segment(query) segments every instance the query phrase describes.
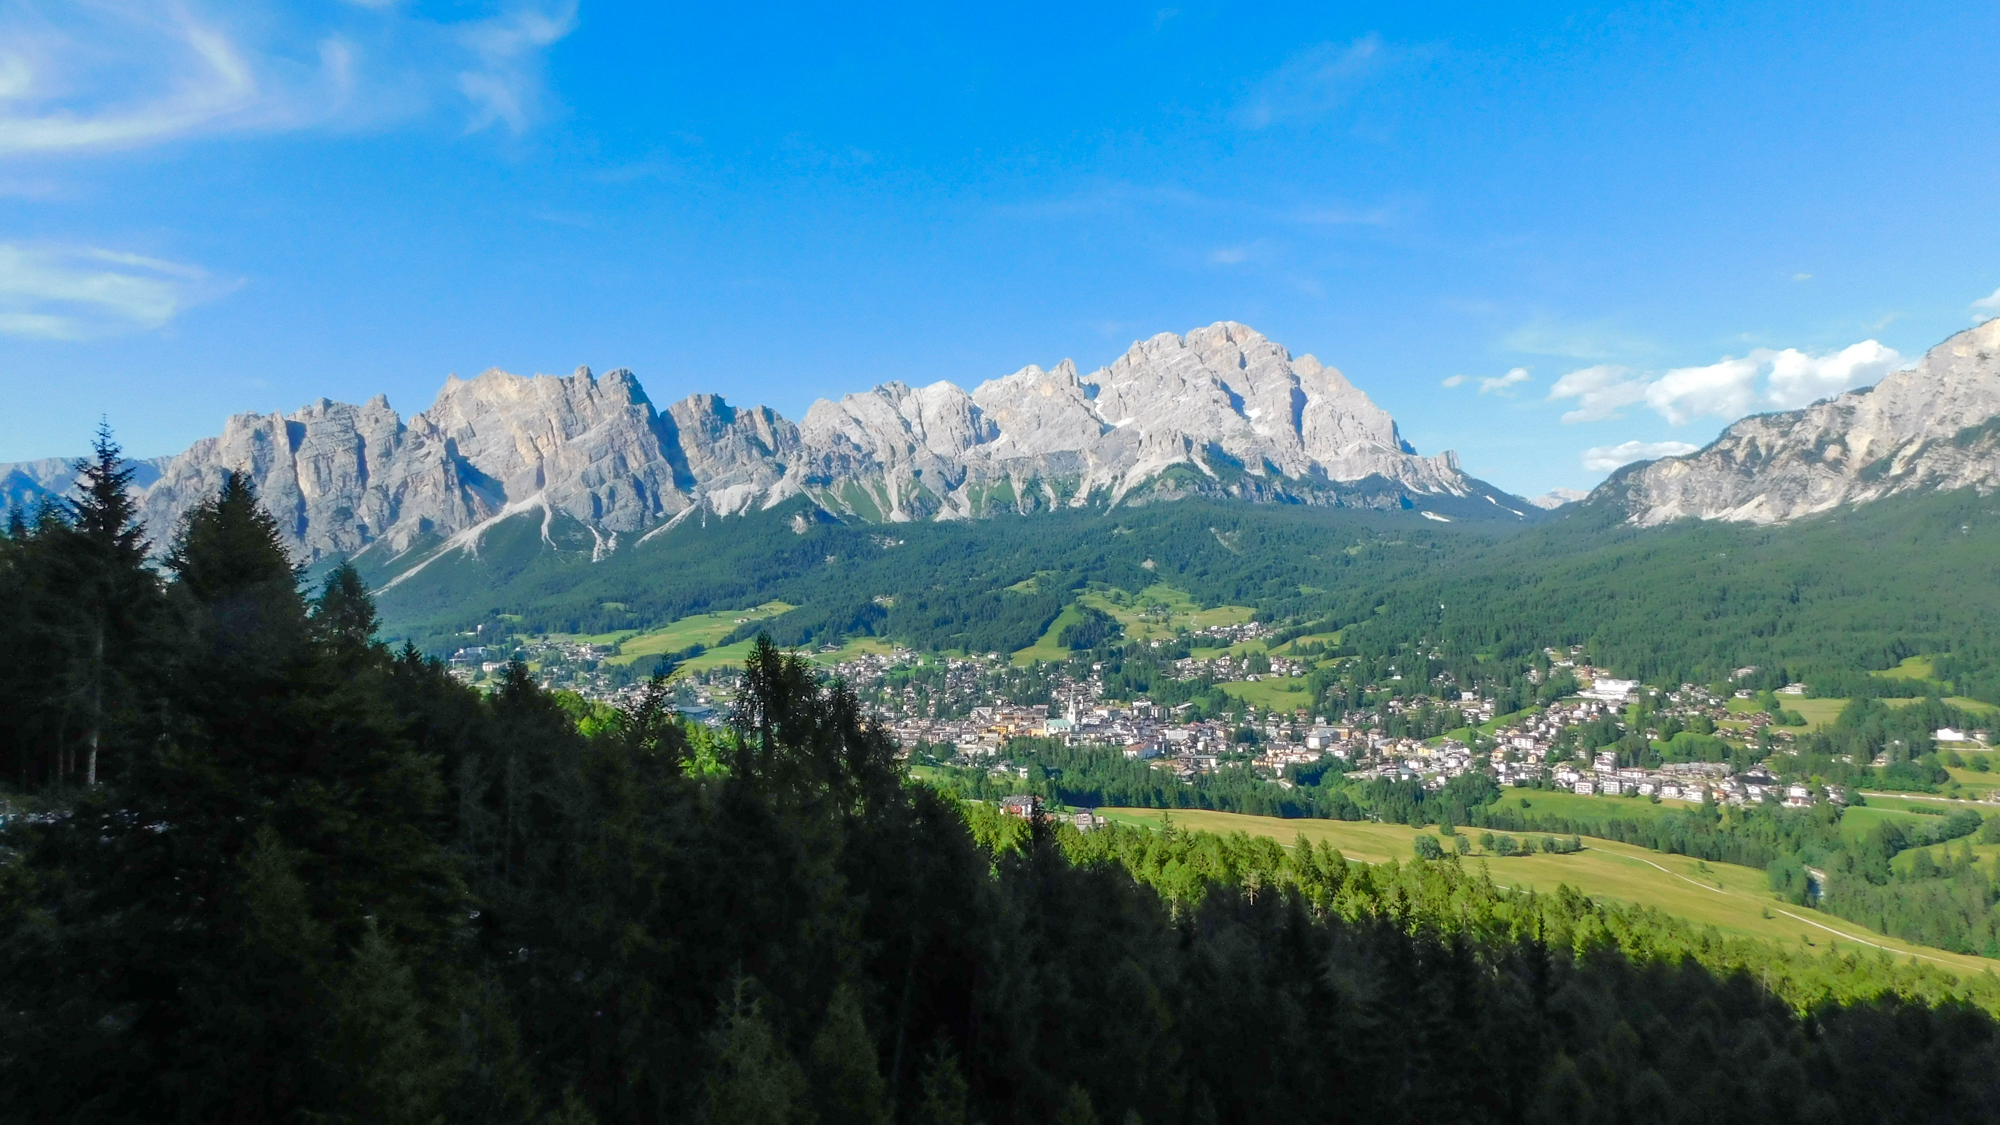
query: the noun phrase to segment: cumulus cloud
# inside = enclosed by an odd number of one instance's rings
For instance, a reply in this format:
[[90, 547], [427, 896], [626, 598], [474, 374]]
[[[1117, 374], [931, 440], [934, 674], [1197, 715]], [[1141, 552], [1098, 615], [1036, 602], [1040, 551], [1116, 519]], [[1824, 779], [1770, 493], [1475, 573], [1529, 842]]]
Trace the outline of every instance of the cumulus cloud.
[[1647, 386], [1631, 369], [1615, 365], [1601, 364], [1570, 372], [1558, 379], [1548, 393], [1549, 400], [1578, 399], [1578, 407], [1562, 415], [1562, 422], [1569, 423], [1601, 420], [1617, 416], [1617, 410], [1644, 400]]
[[1645, 374], [1616, 365], [1597, 365], [1567, 373], [1550, 388], [1549, 400], [1577, 399], [1577, 407], [1561, 416], [1566, 424], [1615, 418], [1627, 406], [1643, 404], [1676, 426], [1703, 416], [1731, 421], [1759, 409], [1793, 409], [1855, 387], [1872, 384], [1906, 363], [1901, 354], [1871, 339], [1818, 356], [1798, 349], [1758, 349], [1741, 358], [1725, 357], [1716, 363], [1672, 369], [1660, 374]]
[[1814, 357], [1794, 349], [1786, 349], [1771, 356], [1765, 397], [1770, 404], [1781, 409], [1794, 409], [1858, 386], [1872, 384], [1903, 365], [1905, 360], [1899, 353], [1871, 339], [1852, 345], [1828, 356]]
[[1468, 377], [1462, 374], [1456, 374], [1442, 380], [1442, 386], [1449, 388], [1454, 388], [1462, 385], [1468, 381]]
[[576, 25], [574, 0], [552, 10], [508, 0], [470, 18], [443, 23], [418, 17], [389, 2], [284, 9], [268, 3], [203, 4], [196, 0], [136, 0], [130, 3], [0, 7], [0, 154], [70, 154], [137, 148], [195, 136], [379, 123], [457, 101], [475, 130], [499, 122], [516, 133], [527, 126], [543, 99], [541, 57]]
[[1530, 380], [1530, 375], [1526, 368], [1516, 366], [1500, 377], [1481, 377], [1478, 390], [1480, 394], [1495, 393], [1503, 396], [1509, 394], [1507, 389]]
[[1697, 451], [1699, 447], [1690, 443], [1676, 441], [1644, 442], [1633, 440], [1610, 446], [1599, 446], [1584, 450], [1581, 455], [1581, 463], [1586, 470], [1593, 472], [1609, 472], [1631, 462], [1690, 454]]
[[1739, 417], [1751, 411], [1757, 399], [1755, 383], [1761, 364], [1753, 358], [1737, 359], [1726, 358], [1714, 364], [1673, 369], [1646, 385], [1644, 402], [1674, 425], [1683, 424], [1696, 416]]
[[1991, 314], [2000, 313], [2000, 288], [1996, 288], [1993, 294], [1972, 302], [1972, 308], [1984, 314]]
[[47, 340], [73, 340], [162, 327], [188, 307], [227, 288], [200, 268], [135, 254], [84, 247], [26, 247], [0, 243], [0, 334]]

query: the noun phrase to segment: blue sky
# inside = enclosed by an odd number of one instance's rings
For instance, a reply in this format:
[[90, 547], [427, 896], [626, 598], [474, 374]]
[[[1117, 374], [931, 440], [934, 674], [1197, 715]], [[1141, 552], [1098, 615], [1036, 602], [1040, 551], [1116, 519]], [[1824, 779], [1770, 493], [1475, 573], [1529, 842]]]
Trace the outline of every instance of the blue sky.
[[1471, 472], [1518, 492], [1592, 485], [1620, 456], [1708, 441], [1727, 420], [1871, 380], [2000, 307], [2000, 14], [1992, 4], [1296, 5], [797, 6], [612, 4], [596, 0], [0, 3], [0, 461], [78, 452], [103, 414], [135, 454], [175, 452], [237, 412], [386, 393], [405, 414], [427, 406], [447, 372], [633, 368], [659, 403], [702, 389], [799, 417], [811, 400], [894, 380], [972, 384], [1031, 363], [1107, 364], [1134, 339], [1233, 318], [1340, 368], [1394, 414], [1422, 452], [1455, 447]]

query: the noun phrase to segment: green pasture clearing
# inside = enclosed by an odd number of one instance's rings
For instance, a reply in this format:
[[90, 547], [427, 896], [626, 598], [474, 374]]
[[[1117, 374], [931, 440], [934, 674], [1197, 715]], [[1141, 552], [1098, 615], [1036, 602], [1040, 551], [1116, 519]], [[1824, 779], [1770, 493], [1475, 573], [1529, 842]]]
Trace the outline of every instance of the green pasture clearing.
[[814, 652], [806, 654], [809, 661], [830, 666], [864, 655], [877, 655], [886, 656], [892, 654], [898, 646], [894, 642], [878, 637], [859, 637], [844, 641], [837, 650], [826, 652]]
[[1934, 658], [1924, 654], [1903, 659], [1897, 667], [1872, 673], [1873, 675], [1887, 679], [1916, 680], [1935, 680]]
[[[1949, 705], [1976, 714], [1989, 715], [2000, 710], [1996, 705], [1967, 697], [1959, 696], [1949, 696], [1941, 700]], [[1881, 702], [1890, 707], [1901, 707], [1915, 701], [1916, 697], [1899, 697], [1897, 698], [1884, 698]]]
[[[1783, 709], [1796, 712], [1806, 720], [1805, 729], [1809, 730], [1832, 724], [1849, 701], [1844, 698], [1810, 698], [1802, 696], [1779, 695], [1777, 700]], [[1732, 713], [1748, 715], [1763, 710], [1754, 699], [1730, 699], [1725, 708]], [[1798, 731], [1802, 728], [1774, 728]]]
[[[1611, 841], [1587, 838], [1584, 852], [1566, 855], [1468, 857], [1457, 862], [1484, 865], [1497, 885], [1549, 894], [1565, 883], [1585, 895], [1643, 905], [1733, 935], [1798, 945], [1802, 940], [1822, 950], [1831, 946], [1860, 953], [1874, 946], [1903, 956], [1921, 957], [1955, 971], [1975, 973], [2000, 968], [2000, 961], [1935, 950], [1874, 933], [1836, 917], [1782, 903], [1769, 892], [1765, 874], [1757, 869], [1657, 853]], [[1374, 863], [1387, 861], [1412, 862], [1415, 829], [1399, 825], [1307, 819], [1285, 819], [1196, 810], [1127, 809], [1097, 810], [1120, 823], [1157, 826], [1165, 819], [1179, 828], [1222, 833], [1243, 832], [1291, 844], [1301, 835], [1312, 841], [1330, 843], [1349, 858]], [[1540, 833], [1508, 834], [1538, 838]], [[1469, 834], [1476, 844], [1478, 829]]]
[[1014, 664], [1024, 666], [1040, 661], [1060, 663], [1072, 656], [1072, 651], [1056, 642], [1065, 627], [1082, 622], [1083, 616], [1074, 603], [1065, 607], [1050, 624], [1035, 644], [1015, 652], [1011, 657]]
[[1969, 838], [1903, 851], [1891, 859], [1891, 868], [1900, 873], [1907, 873], [1915, 861], [1916, 855], [1920, 852], [1928, 854], [1932, 861], [1942, 867], [1946, 861], [1947, 852], [1952, 856], [1958, 856], [1964, 847], [1969, 844], [1979, 866], [1986, 870], [1989, 878], [1993, 877], [1995, 857], [2000, 857], [2000, 844], [1980, 844]]
[[1850, 842], [1864, 840], [1877, 825], [1886, 821], [1895, 821], [1907, 826], [1922, 825], [1926, 819], [1922, 814], [1909, 811], [1907, 806], [1899, 806], [1892, 798], [1881, 798], [1871, 794], [1867, 798], [1869, 804], [1864, 807], [1851, 807], [1845, 810], [1841, 818], [1840, 834], [1843, 839]]
[[[1158, 582], [1136, 593], [1115, 587], [1101, 587], [1083, 593], [1060, 613], [1034, 645], [1014, 652], [1013, 663], [1024, 666], [1039, 661], [1060, 662], [1072, 656], [1071, 651], [1055, 643], [1063, 628], [1081, 619], [1075, 606], [1087, 606], [1106, 613], [1119, 623], [1128, 642], [1172, 638], [1179, 633], [1221, 624], [1242, 624], [1255, 615], [1254, 607], [1229, 605], [1203, 608], [1186, 592]], [[1016, 588], [1031, 589], [1036, 579], [1030, 578]]]
[[1340, 630], [1335, 632], [1310, 634], [1298, 637], [1270, 649], [1272, 655], [1295, 655], [1297, 645], [1309, 643], [1333, 647], [1339, 645], [1342, 634]]
[[1780, 699], [1785, 709], [1797, 712], [1806, 719], [1807, 729], [1814, 729], [1832, 724], [1849, 701], [1843, 698], [1812, 698], [1787, 696]]
[[712, 648], [677, 665], [674, 673], [676, 677], [688, 673], [728, 667], [741, 668], [755, 642], [753, 637], [717, 648]]
[[1217, 683], [1217, 687], [1234, 698], [1262, 709], [1288, 711], [1311, 706], [1314, 698], [1306, 686], [1308, 681], [1301, 677], [1268, 677], [1255, 681], [1232, 681]]
[[1613, 819], [1649, 820], [1667, 813], [1699, 808], [1699, 802], [1662, 801], [1657, 804], [1644, 797], [1584, 796], [1572, 792], [1507, 790], [1491, 808], [1533, 816], [1552, 816], [1581, 821], [1600, 822]]
[[772, 601], [753, 608], [721, 611], [682, 618], [663, 626], [648, 630], [630, 630], [615, 633], [565, 638], [593, 644], [619, 646], [619, 653], [605, 662], [615, 664], [629, 664], [642, 657], [680, 651], [698, 643], [707, 645], [719, 640], [742, 623], [772, 618], [796, 607], [783, 602]]
[[[2000, 787], [2000, 777], [1996, 777], [1992, 772], [1981, 772], [1961, 767], [1946, 767], [1953, 781], [1961, 787], [1963, 792], [1977, 799]], [[1972, 757], [1972, 752], [1961, 752], [1962, 757]]]
[[1864, 790], [1863, 795], [1869, 808], [1912, 813], [1916, 815], [1947, 814], [1957, 809], [1972, 809], [1984, 815], [2000, 815], [2000, 807], [1991, 802], [1980, 801], [1967, 796], [1935, 796], [1924, 794], [1902, 794]]
[[1539, 713], [1538, 709], [1530, 708], [1502, 715], [1498, 715], [1486, 722], [1481, 724], [1478, 729], [1484, 734], [1491, 736], [1503, 727], [1511, 725], [1534, 716]]

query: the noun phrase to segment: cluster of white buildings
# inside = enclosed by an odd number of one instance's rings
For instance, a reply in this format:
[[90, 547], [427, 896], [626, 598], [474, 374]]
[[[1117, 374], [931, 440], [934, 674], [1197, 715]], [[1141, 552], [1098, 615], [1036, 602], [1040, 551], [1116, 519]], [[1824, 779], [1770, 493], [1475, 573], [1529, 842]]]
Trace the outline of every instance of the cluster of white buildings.
[[1268, 657], [1268, 671], [1260, 672], [1251, 671], [1251, 660], [1247, 657], [1233, 657], [1225, 653], [1212, 658], [1188, 657], [1176, 661], [1174, 667], [1178, 679], [1194, 679], [1207, 675], [1217, 681], [1259, 681], [1266, 677], [1296, 677], [1306, 675], [1311, 669], [1306, 661], [1285, 657]]

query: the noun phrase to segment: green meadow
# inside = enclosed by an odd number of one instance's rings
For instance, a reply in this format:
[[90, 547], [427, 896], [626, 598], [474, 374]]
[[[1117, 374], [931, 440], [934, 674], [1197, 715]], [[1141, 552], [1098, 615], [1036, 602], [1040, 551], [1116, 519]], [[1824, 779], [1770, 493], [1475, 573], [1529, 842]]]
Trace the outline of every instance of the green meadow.
[[[1648, 906], [1734, 936], [1862, 952], [1877, 948], [1898, 956], [1920, 958], [1958, 972], [1975, 973], [2000, 969], [2000, 961], [1937, 950], [1879, 935], [1833, 916], [1785, 904], [1769, 891], [1765, 874], [1757, 869], [1651, 852], [1631, 845], [1586, 837], [1584, 851], [1567, 855], [1467, 856], [1456, 862], [1484, 866], [1497, 885], [1549, 894], [1565, 884], [1588, 896]], [[1166, 822], [1183, 829], [1264, 836], [1289, 845], [1299, 837], [1332, 844], [1348, 858], [1371, 863], [1412, 861], [1417, 829], [1390, 824], [1309, 819], [1285, 819], [1196, 810], [1106, 809], [1097, 811], [1121, 823], [1153, 828]], [[1476, 842], [1479, 830], [1460, 831]]]

